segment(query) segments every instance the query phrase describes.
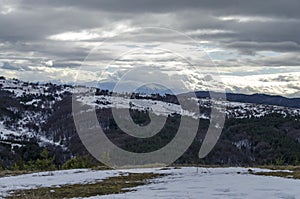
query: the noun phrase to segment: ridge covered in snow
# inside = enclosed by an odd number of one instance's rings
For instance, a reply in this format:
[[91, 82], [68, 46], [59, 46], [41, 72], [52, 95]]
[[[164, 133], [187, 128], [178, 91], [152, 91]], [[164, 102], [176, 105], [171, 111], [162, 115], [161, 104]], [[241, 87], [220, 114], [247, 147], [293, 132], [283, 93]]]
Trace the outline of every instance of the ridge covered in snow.
[[[22, 144], [21, 141], [33, 139], [37, 139], [38, 143], [42, 146], [48, 145], [66, 147], [71, 137], [68, 133], [59, 136], [55, 138], [57, 131], [64, 132], [64, 126], [53, 126], [49, 120], [55, 111], [55, 105], [58, 111], [62, 109], [71, 109], [72, 100], [61, 104], [62, 101], [69, 98], [74, 94], [76, 101], [91, 108], [86, 111], [92, 111], [95, 109], [108, 109], [112, 108], [125, 109], [129, 109], [153, 113], [162, 116], [173, 116], [174, 114], [206, 120], [210, 120], [210, 114], [213, 103], [221, 111], [225, 111], [226, 118], [244, 119], [264, 117], [271, 114], [277, 114], [281, 117], [293, 117], [296, 121], [300, 115], [300, 109], [263, 104], [234, 102], [205, 98], [194, 98], [188, 97], [185, 99], [199, 107], [200, 112], [194, 112], [190, 110], [183, 109], [179, 103], [170, 95], [166, 96], [138, 94], [128, 96], [124, 94], [115, 94], [108, 91], [90, 87], [65, 85], [59, 85], [48, 83], [44, 84], [25, 82], [15, 79], [7, 79], [0, 77], [1, 112], [0, 119], [0, 139], [2, 143], [10, 144], [12, 148], [18, 144]], [[241, 143], [236, 143], [236, 146], [240, 147]], [[70, 112], [73, 110], [67, 110], [67, 113]], [[69, 113], [68, 117], [73, 117]], [[58, 118], [52, 118], [53, 121]], [[62, 121], [67, 118], [61, 118]], [[51, 127], [51, 131], [47, 132]]]
[[[206, 111], [211, 108], [212, 102], [226, 109], [225, 113], [227, 118], [241, 118], [262, 117], [267, 115], [276, 113], [282, 115], [283, 117], [290, 116], [300, 116], [300, 109], [290, 108], [270, 105], [246, 103], [237, 102], [219, 101], [203, 98], [189, 98], [188, 100], [193, 101], [199, 105], [200, 109], [200, 113], [192, 112], [188, 110], [184, 110], [179, 104], [162, 101], [155, 99], [151, 99], [151, 95], [139, 95], [144, 98], [139, 99], [131, 98], [121, 95], [116, 96], [107, 94], [103, 94], [99, 95], [79, 95], [76, 100], [87, 105], [92, 106], [98, 109], [109, 108], [124, 108], [148, 111], [158, 115], [169, 116], [173, 114], [177, 114], [197, 118], [206, 119], [210, 119], [209, 111]], [[74, 87], [69, 85], [57, 85], [49, 83], [44, 84], [24, 82], [16, 79], [10, 79], [0, 78], [0, 88], [2, 92], [7, 91], [23, 105], [26, 107], [31, 107], [26, 110], [18, 110], [18, 107], [11, 106], [5, 107], [16, 114], [21, 113], [20, 118], [10, 126], [5, 125], [5, 117], [1, 121], [0, 137], [2, 134], [2, 138], [6, 138], [10, 135], [17, 137], [23, 135], [30, 137], [38, 136], [42, 140], [48, 140], [42, 135], [38, 135], [29, 128], [25, 127], [30, 124], [34, 124], [38, 127], [45, 122], [51, 113], [53, 105], [63, 99], [66, 94], [77, 93], [92, 93], [96, 91], [96, 88], [90, 88], [83, 86]]]

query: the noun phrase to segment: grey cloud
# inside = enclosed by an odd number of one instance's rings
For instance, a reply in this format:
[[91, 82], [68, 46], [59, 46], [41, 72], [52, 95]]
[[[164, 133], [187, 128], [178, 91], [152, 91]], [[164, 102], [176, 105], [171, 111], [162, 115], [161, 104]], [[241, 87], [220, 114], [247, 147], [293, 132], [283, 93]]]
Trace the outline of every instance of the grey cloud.
[[31, 70], [29, 67], [18, 64], [11, 63], [7, 62], [4, 62], [2, 66], [3, 67], [0, 67], [2, 69], [8, 70], [19, 71], [26, 71]]
[[[29, 0], [13, 0], [4, 2], [16, 7], [14, 12], [0, 16], [0, 62], [8, 62], [2, 69], [11, 70], [17, 69], [20, 65], [15, 63], [23, 62], [21, 66], [26, 70], [32, 70], [25, 65], [40, 66], [43, 60], [53, 60], [53, 68], [74, 68], [79, 67], [91, 50], [93, 45], [107, 39], [100, 33], [112, 31], [121, 24], [131, 27], [167, 27], [184, 33], [196, 40], [204, 40], [210, 42], [210, 45], [219, 48], [225, 52], [232, 52], [233, 55], [217, 60], [218, 65], [226, 67], [243, 66], [264, 67], [287, 66], [296, 67], [300, 65], [300, 14], [299, 10], [300, 4], [299, 0], [275, 0], [257, 1], [219, 0], [215, 1], [207, 0], [202, 1], [196, 0], [187, 1], [173, 0], [118, 0], [92, 0], [88, 1], [70, 0], [41, 0], [37, 1]], [[115, 42], [121, 45], [129, 45], [137, 43], [155, 44], [151, 43], [152, 37], [156, 38], [157, 42], [178, 41], [177, 35], [165, 34], [158, 34], [154, 32], [148, 37], [123, 37]], [[79, 32], [83, 30], [99, 33], [99, 38], [82, 41], [51, 41], [48, 37], [67, 32]], [[262, 17], [273, 19], [264, 21], [254, 20], [246, 22], [239, 22], [235, 20], [223, 20], [219, 18], [227, 16]], [[106, 62], [114, 56], [108, 53], [97, 56], [97, 60]], [[279, 53], [275, 56], [260, 55], [261, 51], [269, 51]], [[221, 30], [217, 33], [204, 33], [200, 30]], [[251, 87], [242, 90], [232, 89], [242, 92], [252, 92]], [[153, 61], [167, 62], [172, 60], [157, 58]], [[132, 60], [128, 59], [123, 61], [135, 63], [138, 59]], [[236, 73], [243, 74], [243, 70]], [[183, 43], [187, 41], [178, 40]]]
[[15, 66], [10, 65], [8, 62], [4, 62], [2, 68], [2, 69], [13, 70], [19, 70], [21, 69]]
[[54, 62], [52, 67], [59, 68], [76, 68], [81, 66], [81, 65], [80, 63], [72, 62], [66, 61], [68, 62], [55, 61], [57, 62]]
[[[264, 16], [269, 15], [276, 17], [289, 19], [290, 17], [298, 18], [298, 1], [249, 1], [238, 2], [234, 0], [226, 1], [172, 1], [168, 0], [164, 1], [148, 1], [144, 0], [136, 1], [118, 1], [114, 0], [110, 1], [80, 1], [76, 0], [54, 1], [20, 1], [16, 14], [1, 16], [0, 21], [0, 26], [5, 28], [0, 28], [0, 38], [5, 41], [15, 42], [20, 41], [29, 42], [36, 41], [46, 44], [51, 43], [45, 39], [48, 36], [69, 31], [79, 31], [83, 29], [88, 29], [101, 27], [105, 29], [115, 23], [125, 21], [135, 26], [168, 26], [179, 30], [185, 32], [201, 29], [218, 29], [231, 31], [234, 33], [226, 33], [201, 35], [191, 35], [197, 39], [203, 39], [212, 40], [225, 46], [227, 41], [245, 42], [243, 48], [252, 48], [251, 52], [256, 50], [254, 44], [245, 45], [248, 41], [271, 42], [294, 42], [295, 45], [300, 44], [298, 35], [300, 26], [299, 21], [289, 22], [280, 22], [276, 23], [272, 22], [263, 24], [254, 22], [245, 24], [233, 22], [226, 22], [218, 20], [216, 16], [233, 15], [237, 14], [253, 16], [260, 15]], [[281, 51], [289, 51], [289, 46], [286, 49], [282, 48]], [[30, 48], [22, 45], [23, 50]], [[48, 45], [44, 45], [45, 49], [50, 47]], [[236, 47], [232, 45], [228, 47]], [[58, 47], [59, 50], [63, 49]]]
[[280, 82], [290, 82], [297, 81], [297, 79], [291, 75], [278, 75], [277, 77], [273, 78], [268, 78], [270, 79], [265, 78], [260, 80], [260, 81], [267, 82], [275, 82], [273, 81]]
[[299, 52], [300, 50], [300, 45], [294, 42], [289, 41], [285, 42], [248, 42], [238, 41], [240, 42], [235, 42], [227, 44], [226, 47], [230, 48], [237, 49], [243, 53], [248, 54], [255, 54], [255, 52], [260, 51], [266, 51], [281, 52], [294, 51]]
[[92, 0], [88, 1], [72, 0], [62, 0], [64, 1], [54, 0], [51, 1], [45, 0], [36, 1], [30, 0], [26, 4], [33, 5], [39, 4], [40, 6], [69, 7], [75, 7], [85, 9], [101, 10], [125, 13], [138, 13], [153, 12], [157, 13], [164, 12], [174, 12], [180, 10], [200, 10], [202, 11], [209, 10], [213, 13], [226, 15], [239, 14], [256, 15], [261, 14], [274, 16], [291, 17], [299, 17], [299, 2], [296, 0], [274, 0], [256, 1], [220, 0], [213, 1], [207, 0], [200, 1], [198, 0], [183, 1], [165, 0], [164, 1], [158, 0], [112, 0], [108, 1], [104, 0]]
[[295, 83], [297, 84], [288, 84], [287, 86], [292, 89], [299, 90], [298, 94], [299, 92], [300, 94], [300, 87], [299, 83]]
[[227, 85], [226, 89], [225, 87], [226, 92], [233, 93], [245, 93], [250, 94], [257, 93], [258, 91], [258, 90], [252, 87], [248, 86], [244, 87], [232, 86]]

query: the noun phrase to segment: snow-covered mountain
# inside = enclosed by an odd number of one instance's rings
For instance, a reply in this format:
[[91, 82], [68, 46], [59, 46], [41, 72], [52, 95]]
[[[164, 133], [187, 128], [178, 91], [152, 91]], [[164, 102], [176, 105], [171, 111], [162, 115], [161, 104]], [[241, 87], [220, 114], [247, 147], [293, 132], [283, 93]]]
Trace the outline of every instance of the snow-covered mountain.
[[[231, 101], [217, 100], [213, 100], [206, 96], [198, 95], [198, 98], [187, 97], [187, 100], [199, 106], [200, 112], [194, 112], [190, 110], [184, 110], [173, 95], [168, 94], [164, 95], [143, 93], [143, 94], [136, 93], [131, 95], [127, 95], [119, 93], [112, 93], [108, 91], [97, 88], [81, 86], [57, 85], [50, 83], [45, 83], [41, 84], [37, 83], [24, 82], [16, 79], [6, 79], [0, 76], [0, 149], [12, 152], [12, 153], [25, 146], [29, 143], [35, 142], [41, 147], [54, 147], [56, 151], [62, 151], [68, 155], [62, 157], [62, 161], [82, 151], [77, 146], [80, 141], [76, 133], [72, 116], [72, 94], [76, 92], [76, 101], [84, 105], [96, 108], [98, 116], [104, 120], [99, 123], [107, 129], [112, 131], [111, 116], [110, 109], [114, 108], [125, 109], [130, 109], [137, 112], [152, 112], [157, 115], [168, 117], [175, 117], [175, 115], [182, 115], [208, 121], [210, 118], [211, 105], [216, 104], [220, 107], [225, 108], [226, 119], [230, 121], [265, 118], [269, 116], [280, 118], [293, 121], [297, 121], [300, 117], [300, 109], [275, 105], [240, 102], [235, 102], [231, 96]], [[249, 136], [245, 136], [230, 142], [240, 150], [242, 145], [249, 148], [254, 144], [250, 142]], [[300, 133], [296, 127], [288, 131], [289, 127], [285, 127], [284, 129], [290, 137], [300, 141]], [[122, 143], [122, 138], [117, 140]], [[242, 101], [240, 98], [235, 101]], [[238, 143], [248, 143], [246, 144], [236, 144]]]

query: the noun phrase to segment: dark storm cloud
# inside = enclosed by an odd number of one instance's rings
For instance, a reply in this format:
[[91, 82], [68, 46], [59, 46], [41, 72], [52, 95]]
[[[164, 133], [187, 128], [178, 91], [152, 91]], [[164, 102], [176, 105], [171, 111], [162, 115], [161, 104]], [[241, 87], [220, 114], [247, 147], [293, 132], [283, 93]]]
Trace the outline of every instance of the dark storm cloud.
[[59, 33], [60, 32], [71, 31], [83, 29], [96, 27], [105, 25], [106, 16], [105, 13], [93, 12], [89, 12], [85, 10], [73, 8], [57, 8], [41, 6], [33, 4], [31, 5], [25, 1], [16, 7], [16, 11], [11, 13], [12, 14], [1, 15], [0, 20], [0, 27], [1, 25], [0, 34], [0, 40], [8, 41], [12, 41], [33, 40], [33, 41], [38, 40], [45, 39], [46, 36]]
[[[1, 14], [0, 19], [0, 54], [14, 54], [17, 59], [28, 59], [32, 56], [32, 64], [41, 63], [39, 60], [51, 59], [55, 61], [53, 67], [61, 67], [73, 63], [74, 67], [85, 58], [91, 48], [84, 45], [80, 46], [80, 42], [60, 41], [53, 41], [48, 37], [67, 32], [79, 32], [83, 30], [109, 31], [119, 24], [126, 24], [130, 27], [153, 26], [166, 27], [183, 32], [197, 40], [206, 40], [225, 50], [234, 50], [241, 54], [254, 55], [261, 51], [270, 51], [288, 54], [275, 59], [265, 58], [243, 60], [253, 65], [299, 65], [300, 27], [300, 14], [299, 10], [300, 4], [299, 0], [273, 0], [259, 1], [219, 0], [215, 1], [207, 0], [202, 1], [196, 0], [185, 1], [179, 0], [93, 0], [86, 1], [76, 0], [41, 0], [37, 1], [29, 0], [14, 0], [10, 1], [4, 1], [0, 7]], [[10, 13], [5, 13], [3, 5], [10, 5], [14, 10]], [[92, 43], [104, 41], [105, 37], [84, 41]], [[173, 38], [169, 35], [159, 35], [161, 41]], [[231, 62], [239, 63], [233, 58], [223, 65], [232, 66]], [[239, 16], [249, 18], [243, 21], [239, 20]], [[206, 33], [200, 30], [211, 30]], [[216, 30], [220, 32], [214, 34]]]
[[291, 18], [299, 18], [299, 1], [295, 0], [272, 0], [258, 1], [222, 0], [217, 0], [213, 1], [209, 0], [191, 0], [187, 1], [173, 0], [109, 0], [111, 1], [103, 0], [91, 0], [87, 1], [75, 0], [41, 0], [37, 1], [29, 0], [26, 4], [38, 4], [46, 7], [50, 6], [59, 7], [65, 6], [66, 7], [75, 7], [83, 9], [101, 10], [124, 13], [142, 13], [149, 12], [158, 13], [179, 11], [183, 10], [187, 10], [210, 11], [211, 13], [225, 15], [234, 15], [238, 14], [245, 15], [258, 15], [277, 16]]

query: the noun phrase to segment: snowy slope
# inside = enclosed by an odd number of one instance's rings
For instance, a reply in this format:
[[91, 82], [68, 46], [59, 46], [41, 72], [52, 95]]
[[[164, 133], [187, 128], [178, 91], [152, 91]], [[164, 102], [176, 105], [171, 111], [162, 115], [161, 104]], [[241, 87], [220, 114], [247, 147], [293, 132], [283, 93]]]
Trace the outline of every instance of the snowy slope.
[[[299, 180], [295, 180], [273, 177], [254, 176], [254, 175], [247, 174], [246, 169], [238, 168], [210, 169], [200, 168], [198, 174], [196, 168], [185, 168], [178, 170], [173, 170], [172, 175], [156, 180], [152, 184], [139, 187], [136, 192], [132, 192], [121, 194], [102, 196], [89, 197], [89, 199], [134, 199], [138, 198], [149, 199], [157, 198], [164, 199], [186, 199], [197, 199], [201, 198], [210, 199], [220, 199], [218, 198], [227, 199], [239, 198], [248, 199], [264, 199], [268, 198], [277, 199], [295, 199], [300, 198], [300, 192], [299, 188], [300, 182]], [[237, 172], [241, 172], [241, 174], [237, 174]]]
[[[171, 174], [162, 178], [151, 180], [151, 184], [138, 187], [136, 192], [130, 192], [123, 194], [90, 197], [90, 199], [106, 198], [107, 199], [130, 199], [143, 198], [148, 199], [159, 198], [163, 199], [184, 198], [196, 199], [201, 198], [211, 199], [216, 198], [226, 198], [230, 199], [235, 198], [257, 199], [264, 198], [300, 198], [299, 193], [300, 180], [296, 180], [273, 177], [255, 176], [248, 173], [248, 168], [200, 168], [190, 167], [178, 169], [162, 170], [158, 168], [148, 169], [117, 170], [95, 171], [83, 169], [37, 173], [17, 176], [0, 178], [0, 193], [5, 197], [10, 191], [17, 190], [31, 189], [39, 187], [49, 187], [70, 184], [82, 184], [95, 182], [109, 177], [116, 176], [123, 172], [143, 173], [148, 172]], [[251, 168], [255, 172], [270, 170]]]
[[152, 112], [157, 115], [161, 115], [166, 116], [173, 114], [179, 114], [185, 116], [195, 117], [196, 118], [209, 119], [209, 117], [203, 114], [202, 114], [191, 112], [187, 110], [182, 109], [180, 105], [176, 104], [159, 101], [155, 100], [145, 99], [131, 99], [123, 97], [111, 96], [81, 96], [76, 100], [84, 104], [92, 106], [96, 108], [113, 108], [111, 107], [119, 108], [141, 110], [146, 110], [150, 112]]
[[0, 122], [0, 138], [2, 139], [6, 139], [10, 136], [20, 136], [20, 133], [18, 133], [14, 131], [9, 130], [4, 127], [3, 122]]
[[[49, 84], [44, 84], [25, 82], [15, 79], [6, 79], [0, 78], [0, 90], [5, 100], [5, 104], [1, 104], [4, 116], [0, 117], [0, 140], [4, 140], [8, 143], [15, 141], [26, 140], [34, 137], [38, 139], [41, 144], [49, 143], [53, 145], [52, 141], [47, 139], [43, 134], [39, 134], [41, 131], [40, 127], [45, 124], [52, 111], [52, 106], [63, 98], [65, 93], [72, 91], [72, 86], [63, 85], [59, 86], [48, 83]], [[13, 114], [9, 114], [10, 111]]]
[[9, 91], [14, 93], [16, 97], [20, 97], [26, 95], [32, 94], [33, 95], [49, 95], [60, 94], [66, 91], [72, 92], [72, 87], [70, 86], [65, 86], [61, 91], [53, 93], [50, 89], [51, 85], [52, 84], [45, 84], [33, 83], [25, 82], [15, 79], [0, 79], [0, 83], [2, 90], [4, 90]]
[[[125, 97], [113, 96], [86, 96], [82, 95], [76, 99], [83, 104], [89, 105], [98, 108], [123, 108], [130, 109], [145, 110], [153, 112], [154, 114], [166, 116], [171, 115], [175, 113], [180, 115], [194, 117], [194, 118], [209, 119], [210, 115], [204, 112], [197, 113], [193, 112], [183, 109], [180, 105], [156, 100], [146, 99], [130, 99]], [[291, 116], [300, 116], [300, 109], [284, 107], [269, 105], [255, 104], [247, 103], [231, 102], [220, 100], [203, 99], [187, 98], [193, 103], [197, 103], [200, 109], [203, 108], [210, 109], [213, 103], [216, 104], [216, 108], [222, 108], [226, 109], [225, 114], [227, 118], [246, 118], [257, 117], [255, 118], [263, 117], [267, 115], [276, 113], [282, 115], [282, 117]]]
[[300, 115], [300, 109], [291, 108], [269, 105], [233, 102], [211, 100], [206, 98], [194, 99], [196, 98], [186, 98], [191, 102], [199, 106], [200, 112], [197, 113], [190, 110], [184, 110], [180, 105], [176, 104], [149, 98], [152, 95], [140, 95], [140, 99], [131, 99], [122, 94], [114, 96], [110, 94], [92, 95], [84, 95], [87, 93], [95, 93], [97, 89], [81, 86], [77, 86], [48, 84], [44, 84], [25, 82], [14, 79], [6, 79], [0, 78], [0, 92], [9, 92], [10, 97], [15, 100], [15, 103], [3, 105], [6, 110], [20, 116], [13, 120], [7, 116], [0, 118], [0, 140], [4, 141], [11, 140], [17, 140], [33, 138], [37, 138], [41, 145], [60, 145], [60, 140], [54, 140], [52, 135], [46, 136], [47, 132], [43, 131], [41, 127], [46, 124], [53, 111], [54, 106], [73, 93], [82, 94], [77, 97], [77, 101], [81, 102], [82, 104], [89, 105], [97, 109], [116, 108], [122, 108], [148, 111], [158, 115], [167, 116], [178, 114], [195, 118], [210, 119], [210, 110], [212, 103], [216, 104], [220, 107], [225, 108], [225, 113], [227, 118], [250, 118], [255, 117], [257, 118], [276, 113], [283, 117], [292, 116], [297, 120]]

